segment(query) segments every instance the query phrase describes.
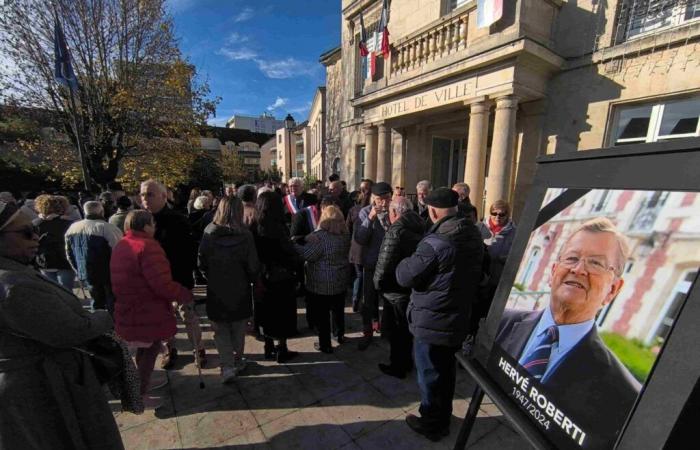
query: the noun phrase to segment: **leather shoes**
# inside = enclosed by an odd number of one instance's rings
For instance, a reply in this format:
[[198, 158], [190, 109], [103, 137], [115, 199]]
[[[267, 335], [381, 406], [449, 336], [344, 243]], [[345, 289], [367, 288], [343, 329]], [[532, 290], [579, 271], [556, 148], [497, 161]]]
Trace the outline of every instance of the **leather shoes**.
[[161, 368], [167, 370], [171, 370], [174, 366], [178, 356], [178, 352], [176, 348], [169, 348], [168, 352], [164, 354], [161, 363]]
[[406, 372], [398, 369], [390, 365], [379, 363], [378, 366], [381, 371], [386, 375], [401, 379], [406, 379]]
[[412, 414], [408, 414], [405, 419], [409, 427], [415, 432], [424, 436], [430, 440], [434, 442], [438, 442], [445, 436], [449, 435], [449, 426], [442, 428], [428, 427], [423, 423], [422, 419]]
[[331, 354], [334, 352], [333, 351], [332, 347], [323, 347], [319, 344], [321, 343], [316, 342], [315, 344], [314, 342], [314, 349], [321, 352], [329, 354]]

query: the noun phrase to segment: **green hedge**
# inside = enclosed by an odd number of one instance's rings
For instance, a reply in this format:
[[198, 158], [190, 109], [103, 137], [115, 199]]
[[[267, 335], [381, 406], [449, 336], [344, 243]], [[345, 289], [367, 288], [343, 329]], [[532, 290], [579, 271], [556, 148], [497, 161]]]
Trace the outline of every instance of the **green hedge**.
[[615, 333], [601, 332], [600, 336], [608, 347], [620, 360], [640, 382], [644, 382], [647, 378], [657, 356], [651, 350], [636, 339], [627, 339]]

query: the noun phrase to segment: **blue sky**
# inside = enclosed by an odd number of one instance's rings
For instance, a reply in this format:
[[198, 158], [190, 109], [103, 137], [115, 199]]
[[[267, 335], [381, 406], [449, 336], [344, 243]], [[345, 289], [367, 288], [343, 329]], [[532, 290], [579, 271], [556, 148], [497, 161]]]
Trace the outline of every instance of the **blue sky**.
[[222, 98], [215, 117], [210, 123], [222, 126], [232, 114], [257, 115], [267, 111], [282, 119], [290, 112], [299, 123], [307, 119], [309, 108], [316, 88], [325, 84], [325, 69], [318, 61], [320, 54], [340, 44], [340, 0], [303, 0], [294, 2], [284, 0], [167, 0], [168, 7], [173, 16], [181, 48], [191, 63], [195, 65], [200, 75], [208, 78], [212, 94]]

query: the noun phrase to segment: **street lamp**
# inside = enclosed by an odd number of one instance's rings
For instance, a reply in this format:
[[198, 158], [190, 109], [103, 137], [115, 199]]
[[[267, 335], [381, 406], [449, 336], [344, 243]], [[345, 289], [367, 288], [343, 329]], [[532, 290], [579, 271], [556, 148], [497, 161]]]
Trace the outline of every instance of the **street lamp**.
[[[285, 160], [284, 169], [288, 174], [292, 174], [292, 170], [293, 163], [291, 157], [293, 152], [292, 151], [293, 146], [292, 145], [292, 131], [296, 125], [295, 121], [291, 114], [288, 114], [284, 120], [284, 122], [286, 133], [286, 138], [287, 144], [284, 149], [285, 155]], [[286, 168], [289, 167], [289, 170]]]

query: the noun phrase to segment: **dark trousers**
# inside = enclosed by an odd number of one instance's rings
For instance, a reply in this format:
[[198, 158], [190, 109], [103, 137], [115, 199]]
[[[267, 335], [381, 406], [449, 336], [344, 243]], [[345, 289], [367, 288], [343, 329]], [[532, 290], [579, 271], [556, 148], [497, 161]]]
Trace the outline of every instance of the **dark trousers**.
[[307, 292], [307, 301], [312, 305], [312, 309], [314, 316], [314, 323], [318, 330], [319, 342], [320, 347], [327, 349], [331, 348], [331, 319], [332, 319], [337, 336], [343, 337], [345, 331], [344, 316], [344, 307], [345, 293], [333, 295], [323, 295]]
[[161, 341], [154, 341], [150, 347], [137, 349], [135, 358], [140, 380], [140, 393], [142, 396], [147, 393], [150, 382], [150, 380], [161, 345]]
[[353, 305], [357, 304], [357, 306], [362, 298], [362, 290], [363, 282], [362, 284], [363, 274], [363, 266], [358, 264], [353, 264], [354, 273], [354, 277], [352, 285], [352, 297]]
[[406, 313], [409, 299], [394, 301], [389, 301], [384, 297], [384, 307], [382, 317], [382, 334], [387, 333], [389, 337], [390, 347], [390, 365], [394, 368], [406, 372], [410, 371], [413, 366], [413, 337], [409, 331]]
[[363, 266], [363, 297], [361, 309], [361, 313], [363, 326], [363, 332], [367, 335], [372, 335], [372, 320], [378, 320], [379, 316], [378, 294], [374, 287], [373, 277], [374, 278], [375, 267]]
[[107, 309], [112, 315], [114, 311], [114, 298], [111, 287], [111, 285], [108, 281], [107, 283], [91, 283], [89, 287], [90, 296], [93, 300], [93, 309]]
[[455, 390], [456, 376], [456, 362], [454, 354], [460, 347], [452, 347], [432, 345], [415, 337], [414, 342], [414, 352], [418, 383], [421, 394], [421, 403], [419, 409], [421, 420], [426, 426], [436, 429], [442, 429], [449, 426], [452, 410], [452, 402]]

